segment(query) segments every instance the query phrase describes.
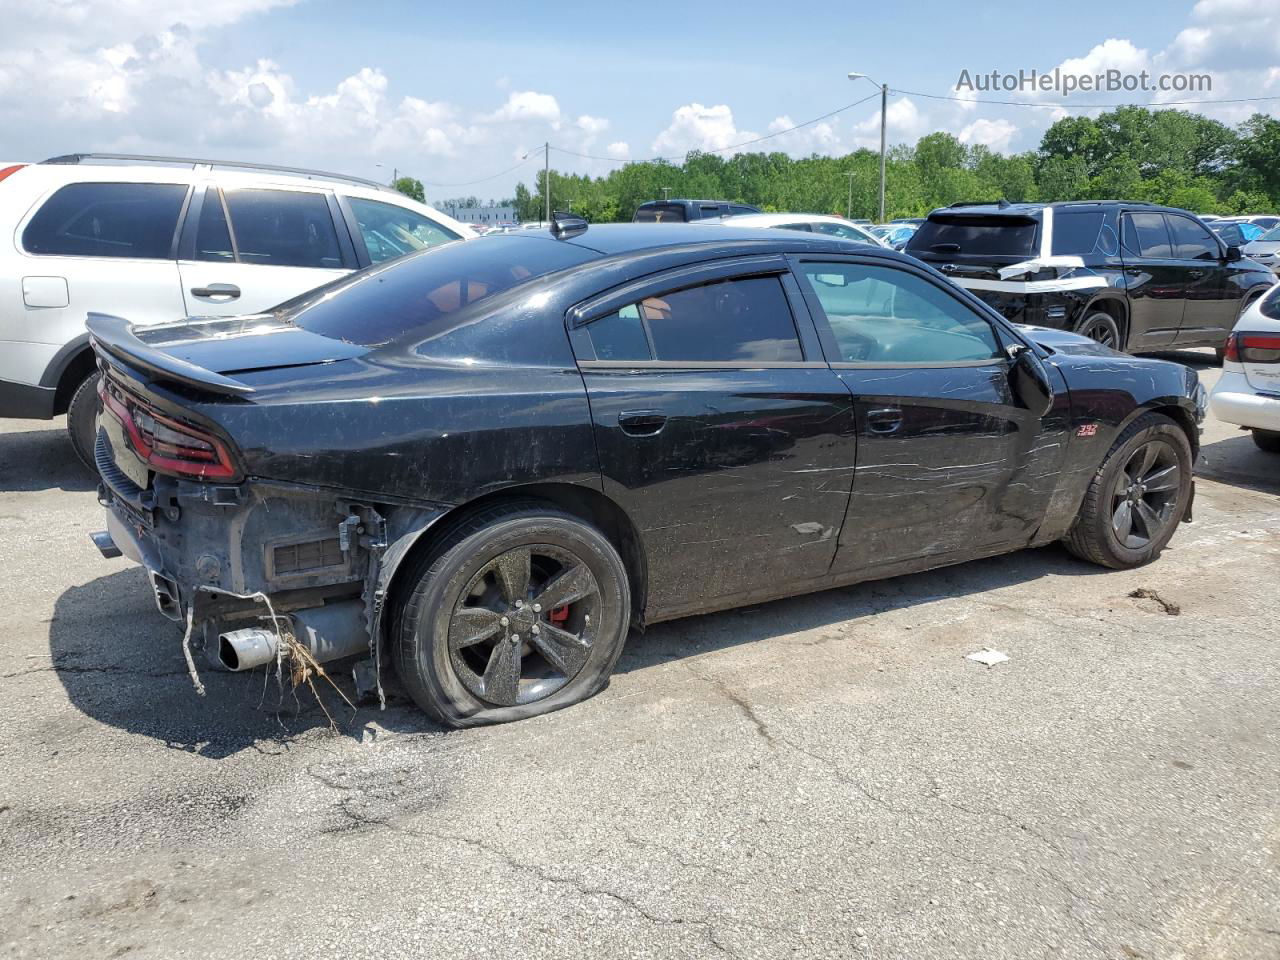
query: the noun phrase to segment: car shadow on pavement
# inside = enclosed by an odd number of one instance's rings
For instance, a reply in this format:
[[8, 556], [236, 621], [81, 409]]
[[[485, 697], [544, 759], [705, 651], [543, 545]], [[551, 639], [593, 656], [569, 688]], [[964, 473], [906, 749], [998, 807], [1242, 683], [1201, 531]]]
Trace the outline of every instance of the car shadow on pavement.
[[743, 607], [733, 610], [659, 624], [642, 634], [633, 632], [615, 672], [633, 671], [692, 655], [768, 639], [782, 634], [819, 629], [944, 599], [972, 595], [1049, 576], [1098, 576], [1111, 572], [1073, 558], [1061, 546], [1053, 545], [936, 569]]
[[40, 491], [53, 489], [80, 492], [96, 489], [97, 477], [83, 465], [74, 452], [65, 428], [61, 426], [49, 426], [45, 428], [19, 432], [7, 432], [0, 434], [0, 492]]
[[[150, 587], [141, 567], [131, 567], [65, 591], [56, 602], [49, 636], [52, 667], [75, 707], [98, 722], [212, 759], [223, 759], [246, 749], [274, 752], [285, 748], [302, 734], [329, 725], [326, 708], [338, 733], [360, 740], [369, 720], [396, 733], [441, 731], [400, 690], [390, 669], [383, 670], [388, 709], [380, 710], [376, 702], [357, 703], [355, 711], [321, 678], [314, 681], [325, 706], [323, 710], [306, 686], [294, 691], [286, 678], [281, 686], [266, 670], [237, 675], [213, 668], [199, 649], [192, 652], [205, 695], [197, 694], [183, 655], [181, 626], [161, 616], [152, 604]], [[357, 700], [348, 665], [330, 665], [334, 682], [353, 703]]]
[[1221, 362], [1211, 350], [1171, 350], [1149, 354], [1152, 358], [1180, 363], [1197, 370], [1212, 369], [1217, 369], [1221, 367]]
[[1206, 444], [1202, 447], [1196, 469], [1196, 474], [1199, 478], [1211, 480], [1268, 494], [1280, 495], [1280, 455], [1265, 452], [1257, 448], [1250, 434], [1242, 433]]

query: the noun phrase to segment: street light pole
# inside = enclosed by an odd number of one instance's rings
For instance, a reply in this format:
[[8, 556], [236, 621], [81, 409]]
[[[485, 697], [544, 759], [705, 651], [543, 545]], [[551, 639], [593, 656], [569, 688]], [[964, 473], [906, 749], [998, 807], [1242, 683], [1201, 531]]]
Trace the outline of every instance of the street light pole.
[[[879, 217], [881, 223], [885, 222], [886, 214], [885, 199], [887, 102], [888, 84], [875, 84], [880, 87], [881, 97], [880, 124], [880, 176], [879, 199]], [[874, 84], [874, 80], [865, 74], [857, 72], [849, 72], [847, 75], [850, 80], [864, 79]]]
[[549, 154], [549, 142], [544, 142], [544, 185], [546, 220], [548, 224], [551, 222], [551, 204], [550, 181]]
[[852, 201], [852, 192], [853, 180], [855, 175], [855, 171], [849, 171], [847, 175], [849, 179], [846, 216], [847, 219], [852, 219], [851, 209]]

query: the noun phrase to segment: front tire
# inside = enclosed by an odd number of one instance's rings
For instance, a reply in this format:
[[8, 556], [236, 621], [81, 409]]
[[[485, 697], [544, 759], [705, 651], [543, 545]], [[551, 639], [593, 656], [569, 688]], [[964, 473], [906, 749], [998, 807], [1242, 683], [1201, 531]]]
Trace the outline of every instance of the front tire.
[[451, 530], [411, 574], [389, 638], [395, 670], [416, 703], [425, 711], [451, 727], [500, 723], [551, 712], [593, 696], [606, 685], [624, 644], [630, 621], [630, 586], [625, 565], [611, 542], [592, 525], [550, 506], [527, 504], [492, 507]]
[[1262, 430], [1257, 428], [1251, 430], [1254, 443], [1261, 450], [1269, 453], [1280, 454], [1280, 432]]
[[96, 438], [96, 419], [101, 407], [101, 402], [97, 392], [99, 375], [96, 370], [78, 385], [72, 395], [67, 409], [67, 429], [74, 450], [78, 458], [91, 470], [96, 472], [94, 449]]
[[1177, 423], [1165, 416], [1152, 413], [1141, 416], [1121, 433], [1100, 465], [1086, 493], [1077, 521], [1063, 542], [1069, 551], [1079, 558], [1113, 569], [1136, 568], [1157, 558], [1174, 533], [1185, 512], [1191, 491], [1193, 455], [1187, 435]]

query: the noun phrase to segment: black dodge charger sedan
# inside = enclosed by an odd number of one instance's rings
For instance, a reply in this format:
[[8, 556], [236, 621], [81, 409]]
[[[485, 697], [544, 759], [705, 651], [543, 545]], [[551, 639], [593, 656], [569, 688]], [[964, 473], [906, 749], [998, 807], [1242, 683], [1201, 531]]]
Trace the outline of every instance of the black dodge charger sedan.
[[188, 642], [228, 669], [367, 655], [381, 678], [391, 666], [421, 707], [453, 726], [504, 721], [550, 711], [588, 697], [605, 685], [631, 626], [949, 564], [1061, 540], [1082, 559], [1127, 568], [1155, 559], [1190, 510], [1204, 393], [1193, 371], [1170, 362], [1126, 356], [1072, 333], [1016, 326], [933, 270], [892, 251], [800, 232], [677, 225], [597, 226], [558, 221], [550, 235], [515, 234], [440, 247], [352, 275], [263, 314], [134, 328], [125, 319], [95, 314], [89, 324], [103, 374], [96, 451], [108, 529], [94, 537], [104, 554], [124, 553], [146, 567], [161, 612], [186, 624]]

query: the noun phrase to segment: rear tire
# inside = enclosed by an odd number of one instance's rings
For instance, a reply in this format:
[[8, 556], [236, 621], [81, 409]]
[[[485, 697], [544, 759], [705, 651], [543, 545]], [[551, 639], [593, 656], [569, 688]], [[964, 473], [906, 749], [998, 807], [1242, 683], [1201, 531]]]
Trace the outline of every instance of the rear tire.
[[1103, 311], [1095, 311], [1086, 316], [1077, 329], [1080, 334], [1115, 350], [1123, 352], [1124, 348], [1120, 326], [1114, 317]]
[[96, 419], [102, 405], [97, 392], [99, 375], [96, 370], [78, 385], [73, 393], [67, 409], [67, 429], [74, 450], [78, 458], [91, 470], [96, 472], [94, 449], [96, 437]]
[[1115, 570], [1141, 566], [1157, 558], [1172, 536], [1186, 511], [1192, 480], [1193, 455], [1187, 435], [1177, 423], [1163, 415], [1152, 413], [1141, 416], [1121, 433], [1098, 468], [1084, 498], [1076, 523], [1063, 541], [1067, 549], [1077, 557]]
[[417, 705], [448, 726], [461, 727], [506, 722], [551, 712], [589, 698], [605, 686], [623, 648], [630, 621], [631, 601], [627, 570], [616, 549], [599, 529], [551, 506], [531, 503], [495, 506], [458, 525], [411, 571], [388, 638], [395, 670]]
[[1280, 432], [1262, 430], [1254, 428], [1252, 431], [1253, 440], [1256, 446], [1261, 450], [1269, 453], [1280, 454]]

